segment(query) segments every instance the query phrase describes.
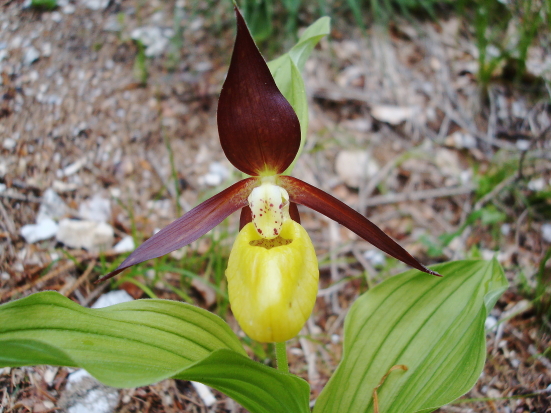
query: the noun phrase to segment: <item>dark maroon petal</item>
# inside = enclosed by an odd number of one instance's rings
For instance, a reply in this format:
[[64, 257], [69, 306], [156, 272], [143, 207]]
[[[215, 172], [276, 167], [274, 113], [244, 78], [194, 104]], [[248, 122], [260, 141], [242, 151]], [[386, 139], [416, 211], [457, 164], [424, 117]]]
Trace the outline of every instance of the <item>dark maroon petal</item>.
[[240, 232], [244, 226], [251, 222], [252, 222], [252, 211], [251, 209], [248, 205], [241, 209], [240, 219], [239, 230]]
[[289, 176], [280, 176], [278, 184], [288, 191], [291, 201], [304, 205], [321, 213], [341, 224], [386, 253], [414, 268], [433, 275], [439, 276], [441, 275], [427, 268], [421, 264], [404, 249], [381, 230], [366, 218], [342, 202], [325, 192], [302, 181]]
[[106, 280], [116, 275], [127, 268], [150, 259], [162, 256], [180, 248], [194, 241], [212, 229], [233, 212], [247, 205], [247, 198], [257, 182], [257, 178], [249, 178], [240, 181], [202, 203], [158, 232], [138, 247], [117, 269], [102, 277], [97, 282]]
[[289, 206], [289, 211], [291, 219], [296, 222], [300, 224], [301, 222], [297, 204], [293, 202], [291, 202]]
[[258, 176], [266, 172], [273, 174], [282, 173], [292, 162], [300, 146], [300, 126], [299, 121], [293, 109], [278, 89], [266, 64], [251, 36], [245, 22], [238, 9], [235, 8], [237, 19], [237, 36], [229, 70], [219, 98], [217, 117], [219, 135], [222, 147], [228, 159], [237, 169], [251, 176]]

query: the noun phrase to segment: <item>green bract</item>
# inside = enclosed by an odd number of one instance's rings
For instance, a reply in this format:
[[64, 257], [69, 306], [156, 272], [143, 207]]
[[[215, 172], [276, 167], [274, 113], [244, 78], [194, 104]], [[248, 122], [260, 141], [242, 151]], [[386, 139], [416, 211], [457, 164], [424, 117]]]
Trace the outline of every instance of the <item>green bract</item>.
[[305, 142], [308, 125], [308, 109], [304, 83], [301, 72], [307, 59], [316, 45], [322, 38], [330, 33], [330, 19], [327, 17], [322, 17], [306, 29], [295, 46], [288, 52], [273, 60], [268, 62], [268, 66], [280, 91], [289, 102], [297, 114], [300, 123], [301, 135], [301, 141], [300, 148], [295, 159], [289, 168], [284, 173], [290, 174], [296, 161], [300, 155]]

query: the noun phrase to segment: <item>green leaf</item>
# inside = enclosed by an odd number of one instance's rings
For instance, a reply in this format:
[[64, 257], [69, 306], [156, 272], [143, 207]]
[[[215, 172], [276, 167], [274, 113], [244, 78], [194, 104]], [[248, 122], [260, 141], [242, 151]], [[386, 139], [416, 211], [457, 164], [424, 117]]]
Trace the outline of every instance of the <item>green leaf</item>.
[[309, 413], [309, 398], [310, 388], [307, 382], [296, 376], [282, 372], [253, 361], [246, 357], [229, 350], [222, 349], [215, 352], [197, 364], [188, 368], [174, 378], [176, 378], [201, 382], [215, 388], [231, 397], [240, 403], [251, 412], [260, 412], [264, 413], [285, 412]]
[[296, 45], [292, 47], [289, 51], [278, 58], [268, 63], [269, 68], [279, 89], [294, 109], [299, 119], [301, 128], [301, 145], [296, 157], [292, 164], [284, 173], [288, 174], [291, 172], [298, 157], [301, 153], [304, 145], [308, 126], [308, 110], [307, 101], [304, 83], [300, 72], [301, 72], [307, 59], [316, 45], [322, 37], [329, 34], [330, 30], [330, 21], [329, 17], [322, 17], [315, 22], [305, 30]]
[[508, 285], [501, 268], [496, 260], [488, 262], [482, 261], [459, 261], [432, 267], [444, 277], [438, 278], [413, 270], [391, 278], [366, 293], [354, 303], [345, 321], [344, 353], [343, 358], [335, 373], [317, 400], [314, 412], [373, 412], [372, 391], [393, 365], [407, 365], [408, 371], [392, 371], [378, 391], [380, 412], [390, 413], [430, 412], [462, 395], [474, 385], [482, 370], [486, 357], [484, 323], [488, 313]]
[[[208, 356], [212, 351], [225, 348], [244, 354], [241, 344], [233, 332], [219, 317], [199, 308], [177, 302], [161, 300], [138, 300], [101, 309], [87, 309], [54, 292], [43, 292], [0, 306], [0, 339], [2, 350], [0, 354], [0, 366], [16, 366], [48, 363], [83, 367], [103, 383], [118, 387], [134, 387], [158, 381], [176, 374], [183, 368]], [[44, 360], [42, 354], [46, 354], [54, 360]], [[50, 348], [56, 348], [57, 352], [51, 352]]]
[[105, 384], [117, 387], [134, 387], [153, 383], [171, 377], [201, 381], [226, 393], [252, 412], [308, 412], [309, 385], [301, 379], [257, 363], [247, 358], [238, 338], [224, 321], [208, 311], [184, 303], [165, 300], [139, 300], [100, 309], [84, 308], [55, 292], [42, 292], [0, 306], [0, 367], [45, 364], [81, 367]]
[[32, 0], [31, 3], [31, 7], [42, 10], [52, 10], [56, 8], [57, 6], [57, 0]]

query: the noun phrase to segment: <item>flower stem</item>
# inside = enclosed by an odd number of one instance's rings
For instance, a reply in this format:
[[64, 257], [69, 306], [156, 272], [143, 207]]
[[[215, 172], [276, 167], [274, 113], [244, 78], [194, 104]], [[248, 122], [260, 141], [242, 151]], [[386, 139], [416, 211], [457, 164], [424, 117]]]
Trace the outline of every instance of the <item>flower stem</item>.
[[280, 371], [287, 373], [289, 372], [286, 349], [286, 342], [282, 342], [280, 343], [275, 343], [276, 354], [277, 368]]

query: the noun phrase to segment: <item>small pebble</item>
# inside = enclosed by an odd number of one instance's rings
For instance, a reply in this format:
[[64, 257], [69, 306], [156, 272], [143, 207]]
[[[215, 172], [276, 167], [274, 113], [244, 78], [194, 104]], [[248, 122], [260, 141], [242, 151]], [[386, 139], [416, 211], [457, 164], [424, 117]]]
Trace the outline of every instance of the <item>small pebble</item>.
[[530, 141], [528, 140], [517, 140], [516, 143], [517, 149], [521, 151], [525, 151], [529, 150], [530, 146]]
[[35, 48], [31, 46], [31, 47], [27, 49], [24, 55], [23, 60], [23, 64], [27, 66], [29, 66], [40, 58], [40, 52]]
[[37, 224], [24, 225], [20, 230], [21, 235], [24, 237], [26, 242], [30, 244], [51, 238], [56, 235], [58, 230], [58, 226], [52, 219], [46, 219]]
[[541, 228], [541, 231], [542, 237], [546, 243], [551, 243], [551, 223], [544, 223]]
[[113, 290], [100, 296], [97, 301], [93, 304], [91, 308], [97, 309], [106, 307], [126, 302], [129, 302], [135, 300], [124, 290]]
[[501, 225], [500, 230], [501, 234], [505, 236], [507, 236], [510, 234], [511, 230], [511, 225], [507, 223], [505, 223]]
[[385, 254], [378, 250], [366, 250], [363, 255], [365, 259], [375, 266], [382, 266], [385, 264], [386, 260]]
[[59, 23], [61, 22], [63, 17], [62, 16], [60, 12], [55, 11], [53, 12], [52, 12], [50, 16], [51, 20], [57, 23]]
[[486, 330], [490, 330], [494, 328], [497, 324], [497, 319], [493, 316], [488, 316], [485, 321], [485, 328]]
[[135, 244], [133, 239], [131, 235], [127, 235], [118, 242], [113, 248], [114, 251], [118, 253], [129, 252], [133, 251], [135, 248]]
[[76, 9], [74, 5], [72, 4], [68, 4], [62, 7], [62, 12], [65, 14], [72, 14], [74, 13]]
[[42, 56], [46, 57], [50, 57], [52, 53], [52, 44], [49, 42], [47, 42], [42, 45]]
[[17, 143], [14, 139], [10, 138], [6, 138], [3, 143], [3, 148], [9, 150], [14, 149]]

